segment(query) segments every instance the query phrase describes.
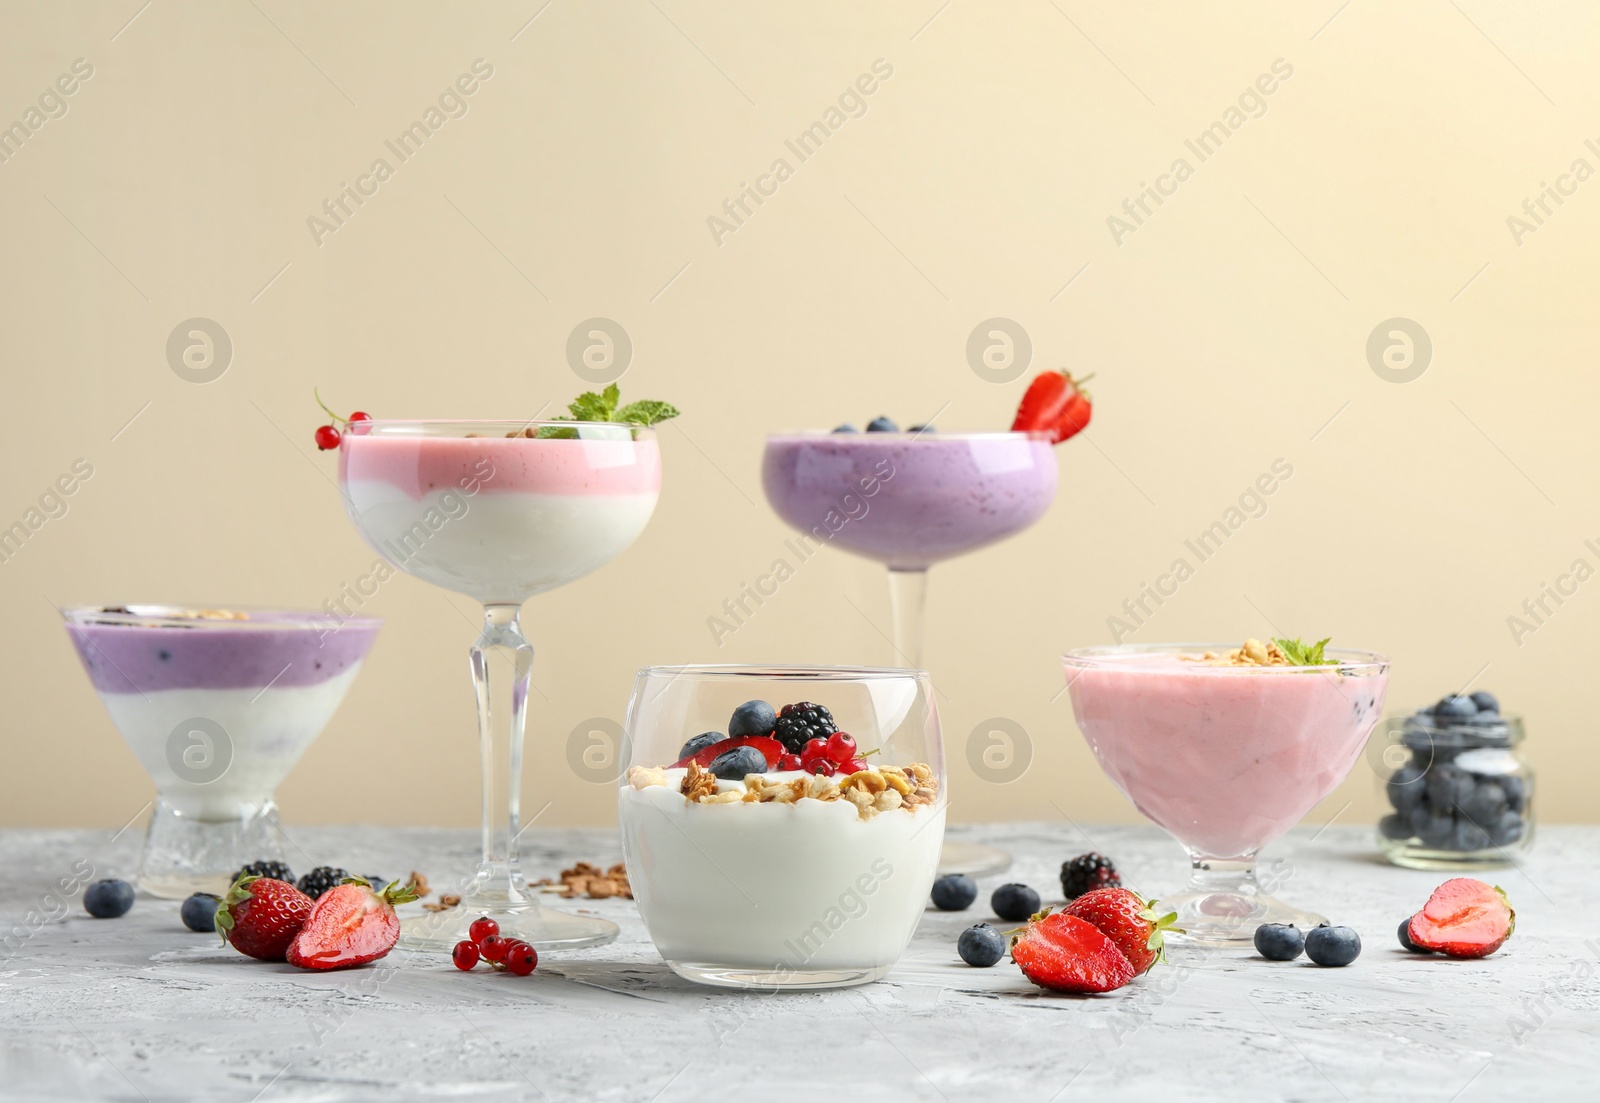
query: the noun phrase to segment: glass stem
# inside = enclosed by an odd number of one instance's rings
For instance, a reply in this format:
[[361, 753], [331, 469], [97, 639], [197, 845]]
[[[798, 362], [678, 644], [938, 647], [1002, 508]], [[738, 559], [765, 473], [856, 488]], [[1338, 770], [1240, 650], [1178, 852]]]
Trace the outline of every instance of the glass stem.
[[927, 568], [899, 569], [891, 567], [888, 572], [894, 646], [896, 653], [896, 664], [912, 668], [922, 668], [923, 634], [927, 578]]
[[[470, 648], [469, 657], [477, 701], [482, 777], [482, 857], [473, 883], [464, 895], [469, 898], [501, 906], [533, 903], [519, 864], [520, 806], [527, 696], [530, 688], [534, 650], [519, 628], [519, 604], [486, 605], [484, 630]], [[502, 691], [492, 696], [491, 690], [499, 681], [490, 677], [490, 658], [498, 652], [510, 662], [509, 697]]]

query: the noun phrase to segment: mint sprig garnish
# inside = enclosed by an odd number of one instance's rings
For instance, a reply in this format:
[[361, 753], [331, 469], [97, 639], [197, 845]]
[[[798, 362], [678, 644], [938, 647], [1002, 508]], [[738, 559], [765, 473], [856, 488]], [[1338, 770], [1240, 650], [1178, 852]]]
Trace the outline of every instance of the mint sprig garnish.
[[[550, 420], [559, 421], [607, 422], [650, 426], [680, 415], [680, 411], [668, 402], [657, 400], [639, 400], [618, 408], [620, 389], [612, 382], [601, 392], [584, 392], [568, 405], [569, 416], [558, 416]], [[555, 426], [543, 426], [538, 433], [539, 438], [572, 439], [578, 436], [576, 429]]]
[[1281, 649], [1292, 665], [1301, 666], [1338, 665], [1336, 661], [1324, 658], [1324, 647], [1330, 642], [1331, 636], [1308, 645], [1298, 638], [1291, 640], [1276, 637], [1273, 642]]

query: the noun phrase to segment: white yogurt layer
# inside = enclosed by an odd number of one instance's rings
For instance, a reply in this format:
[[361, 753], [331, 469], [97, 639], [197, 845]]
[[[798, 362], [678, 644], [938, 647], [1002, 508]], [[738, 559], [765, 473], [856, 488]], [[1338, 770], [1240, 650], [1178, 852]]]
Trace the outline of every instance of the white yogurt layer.
[[[185, 688], [138, 693], [101, 693], [101, 699], [118, 728], [156, 784], [164, 801], [176, 811], [203, 821], [225, 822], [256, 813], [320, 732], [342, 700], [361, 665], [357, 661], [340, 674], [312, 686], [220, 689]], [[196, 719], [212, 721], [226, 734], [220, 738], [206, 725], [187, 724], [175, 739], [173, 733], [179, 726]]]
[[[670, 785], [619, 789], [619, 817], [630, 882], [647, 930], [662, 956], [670, 962], [773, 971], [888, 967], [902, 954], [927, 903], [942, 844], [945, 803], [881, 813], [863, 821], [849, 801], [690, 803], [676, 788], [683, 770], [672, 770]], [[741, 782], [720, 782], [719, 789], [742, 787]], [[780, 781], [798, 774], [767, 774]]]
[[640, 534], [653, 512], [656, 493], [587, 495], [485, 490], [470, 496], [452, 488], [415, 499], [386, 481], [356, 480], [345, 483], [351, 517], [370, 546], [401, 569], [430, 583], [488, 602], [516, 602], [563, 585], [596, 570], [627, 548]]

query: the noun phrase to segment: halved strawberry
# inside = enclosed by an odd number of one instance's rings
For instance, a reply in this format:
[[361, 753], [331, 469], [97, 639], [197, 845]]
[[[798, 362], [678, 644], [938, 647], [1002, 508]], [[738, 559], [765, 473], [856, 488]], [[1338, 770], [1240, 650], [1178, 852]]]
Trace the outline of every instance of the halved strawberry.
[[1505, 943], [1515, 929], [1515, 914], [1502, 889], [1471, 878], [1452, 878], [1436, 888], [1423, 909], [1410, 919], [1408, 932], [1413, 944], [1457, 958], [1482, 958], [1494, 953]]
[[262, 960], [283, 961], [290, 944], [301, 930], [313, 908], [312, 899], [285, 881], [245, 874], [237, 879], [219, 904], [214, 925], [224, 939], [242, 953]]
[[1064, 908], [1065, 913], [1077, 916], [1093, 924], [1115, 944], [1133, 966], [1138, 976], [1146, 973], [1158, 961], [1164, 961], [1164, 932], [1175, 928], [1176, 912], [1159, 913], [1154, 900], [1147, 901], [1128, 888], [1115, 887], [1092, 890], [1076, 898]]
[[1087, 920], [1064, 912], [1051, 914], [1047, 911], [1036, 916], [1022, 932], [1012, 939], [1011, 956], [1031, 982], [1050, 990], [1073, 993], [1096, 993], [1110, 991], [1124, 986], [1137, 975], [1134, 966], [1110, 938]]
[[673, 763], [673, 768], [686, 768], [691, 761], [707, 768], [715, 758], [728, 751], [744, 746], [754, 747], [766, 757], [768, 770], [777, 768], [778, 759], [787, 752], [781, 741], [770, 735], [753, 735], [725, 739], [705, 747], [693, 754]]
[[1020, 404], [1012, 426], [1012, 431], [1036, 431], [1048, 433], [1053, 443], [1059, 443], [1082, 431], [1089, 423], [1092, 413], [1092, 397], [1080, 387], [1091, 375], [1076, 381], [1067, 370], [1041, 373], [1031, 382]]
[[340, 969], [366, 963], [384, 957], [398, 942], [400, 927], [393, 905], [418, 899], [411, 883], [392, 882], [382, 893], [375, 892], [365, 880], [357, 878], [328, 890], [317, 900], [302, 928], [287, 950], [287, 961], [296, 967], [320, 970]]

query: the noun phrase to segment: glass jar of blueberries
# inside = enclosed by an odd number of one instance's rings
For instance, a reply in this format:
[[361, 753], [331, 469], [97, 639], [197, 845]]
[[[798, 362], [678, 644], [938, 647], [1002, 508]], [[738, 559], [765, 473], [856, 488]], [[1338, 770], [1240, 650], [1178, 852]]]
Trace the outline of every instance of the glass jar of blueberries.
[[1520, 717], [1502, 714], [1494, 694], [1482, 691], [1466, 696], [1448, 696], [1410, 716], [1390, 718], [1378, 735], [1385, 794], [1392, 810], [1378, 822], [1378, 840], [1387, 858], [1398, 865], [1431, 870], [1480, 869], [1511, 864], [1532, 845], [1534, 776], [1522, 749], [1524, 730]]

